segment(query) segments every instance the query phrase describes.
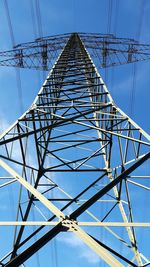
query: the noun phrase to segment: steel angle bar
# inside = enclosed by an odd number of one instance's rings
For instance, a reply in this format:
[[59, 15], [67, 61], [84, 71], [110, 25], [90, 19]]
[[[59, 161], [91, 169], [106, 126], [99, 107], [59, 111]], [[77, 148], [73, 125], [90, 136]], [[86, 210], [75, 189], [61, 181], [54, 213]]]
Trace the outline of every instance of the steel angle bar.
[[139, 178], [143, 178], [141, 179], [145, 178], [143, 179], [148, 178], [149, 180], [150, 176], [146, 176], [136, 175], [137, 176], [133, 175], [130, 175], [129, 178], [136, 178], [134, 179]]
[[129, 179], [127, 179], [127, 182], [142, 188], [147, 190], [150, 191], [150, 187], [146, 186], [136, 182], [132, 181]]
[[[107, 227], [105, 226], [114, 227], [136, 227], [141, 228], [150, 227], [150, 223], [138, 222], [127, 222], [129, 223], [121, 222], [100, 222], [102, 221], [96, 222], [98, 221], [94, 222], [88, 221], [82, 222], [84, 221], [79, 221], [77, 222], [76, 222], [78, 226], [95, 227]], [[22, 226], [20, 225], [29, 226], [54, 226], [61, 222], [59, 221], [50, 221], [44, 220], [46, 221], [0, 221], [0, 226]], [[65, 201], [63, 198], [62, 201]], [[70, 200], [71, 199], [67, 200], [70, 201]]]
[[13, 178], [15, 179], [11, 179], [11, 181], [5, 183], [0, 185], [0, 189], [1, 188], [8, 185], [13, 183], [17, 181], [17, 179]]
[[78, 225], [81, 226], [90, 226], [97, 227], [95, 226], [100, 227], [108, 226], [111, 227], [150, 227], [150, 223], [140, 222], [83, 222], [78, 221]]

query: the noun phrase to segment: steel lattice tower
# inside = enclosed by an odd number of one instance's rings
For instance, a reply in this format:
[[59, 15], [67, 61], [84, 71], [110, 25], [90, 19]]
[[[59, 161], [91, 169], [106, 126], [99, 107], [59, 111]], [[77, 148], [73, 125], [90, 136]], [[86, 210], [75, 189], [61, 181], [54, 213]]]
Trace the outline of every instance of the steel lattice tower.
[[[146, 190], [150, 190], [149, 186], [145, 182], [146, 177], [150, 178], [148, 174], [148, 160], [150, 156], [150, 138], [148, 134], [119, 108], [115, 104], [104, 82], [96, 68], [86, 48], [81, 35], [74, 33], [66, 37], [66, 43], [31, 107], [6, 131], [0, 136], [1, 156], [0, 163], [2, 170], [0, 189], [4, 190], [11, 185], [16, 195], [14, 201], [16, 208], [13, 221], [2, 219], [0, 225], [12, 225], [14, 231], [9, 238], [9, 251], [5, 251], [1, 260], [1, 266], [14, 267], [20, 266], [61, 232], [72, 232], [100, 256], [106, 265], [118, 267], [125, 266], [147, 266], [149, 262], [139, 244], [139, 235], [137, 229], [150, 226], [150, 221], [138, 213], [138, 206]], [[102, 235], [102, 230], [108, 232], [113, 241], [112, 247]], [[87, 230], [94, 227], [100, 230], [93, 235]], [[38, 225], [34, 232], [30, 230], [30, 225]], [[118, 250], [120, 242], [124, 248], [123, 252]], [[118, 231], [119, 227], [123, 228], [122, 237]], [[23, 66], [23, 61], [19, 61], [20, 66]], [[102, 207], [107, 203], [107, 210]], [[42, 63], [46, 66], [46, 60]], [[34, 222], [32, 215], [34, 210]], [[69, 194], [72, 189], [73, 195]], [[36, 234], [37, 239], [33, 240]]]

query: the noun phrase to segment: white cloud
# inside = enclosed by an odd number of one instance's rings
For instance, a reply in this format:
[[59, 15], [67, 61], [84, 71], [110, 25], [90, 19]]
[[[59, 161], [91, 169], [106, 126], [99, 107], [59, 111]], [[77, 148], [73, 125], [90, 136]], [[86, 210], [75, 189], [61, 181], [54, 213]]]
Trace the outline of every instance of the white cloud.
[[85, 258], [89, 263], [96, 264], [100, 262], [100, 258], [91, 250], [87, 248], [85, 249], [87, 250], [82, 251], [80, 255], [81, 258]]
[[100, 262], [100, 260], [99, 256], [95, 255], [97, 254], [95, 253], [83, 243], [83, 241], [79, 239], [76, 235], [72, 233], [68, 233], [68, 235], [67, 236], [63, 235], [60, 236], [62, 237], [58, 237], [57, 240], [64, 243], [69, 246], [75, 248], [79, 250], [79, 258], [82, 258], [88, 261], [89, 263], [96, 264], [99, 262]]

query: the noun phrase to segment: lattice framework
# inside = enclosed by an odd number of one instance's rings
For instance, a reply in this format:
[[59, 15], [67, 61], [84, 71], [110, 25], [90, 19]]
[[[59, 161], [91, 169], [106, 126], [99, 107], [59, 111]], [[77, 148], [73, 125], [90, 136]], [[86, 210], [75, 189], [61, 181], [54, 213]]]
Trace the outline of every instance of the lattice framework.
[[[120, 109], [115, 104], [105, 84], [97, 70], [84, 44], [84, 35], [72, 34], [66, 39], [66, 43], [30, 109], [26, 112], [5, 132], [0, 136], [1, 154], [0, 164], [3, 169], [0, 188], [4, 188], [13, 185], [18, 194], [16, 208], [16, 221], [9, 222], [2, 222], [2, 224], [14, 225], [14, 236], [11, 242], [13, 243], [12, 250], [0, 262], [8, 267], [17, 266], [22, 264], [62, 231], [72, 232], [76, 235], [92, 249], [110, 266], [143, 266], [149, 262], [139, 249], [136, 227], [150, 226], [149, 220], [144, 218], [139, 222], [135, 222], [134, 217], [139, 218], [136, 214], [136, 199], [135, 192], [139, 197], [138, 187], [144, 191], [150, 189], [145, 179], [150, 177], [147, 173], [146, 163], [150, 156], [149, 148], [150, 144], [150, 136]], [[116, 242], [112, 248], [107, 244], [107, 240], [101, 240], [101, 236], [93, 236], [87, 231], [83, 230], [82, 226], [98, 226], [108, 232], [111, 236], [116, 238]], [[65, 183], [59, 181], [61, 173], [64, 180], [66, 176], [68, 185], [76, 185], [74, 181], [79, 177], [81, 184], [72, 197], [70, 192], [64, 189]], [[105, 214], [99, 216], [97, 207], [103, 203], [109, 203]], [[120, 237], [116, 229], [120, 226], [125, 228], [125, 237]], [[123, 243], [124, 249], [128, 254], [119, 252], [117, 242]], [[33, 233], [27, 225], [40, 225]], [[32, 212], [36, 208], [35, 222], [32, 221]], [[52, 226], [51, 230], [45, 231], [47, 225]], [[32, 242], [35, 235], [37, 235], [37, 241]], [[45, 215], [48, 209], [49, 217]], [[9, 179], [5, 184], [4, 179]], [[115, 229], [110, 226], [115, 226]]]

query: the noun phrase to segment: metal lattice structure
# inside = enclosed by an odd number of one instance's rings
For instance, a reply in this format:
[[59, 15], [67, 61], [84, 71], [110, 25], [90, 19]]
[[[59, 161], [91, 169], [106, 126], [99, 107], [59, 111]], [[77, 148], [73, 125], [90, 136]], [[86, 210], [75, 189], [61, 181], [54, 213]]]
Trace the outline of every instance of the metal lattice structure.
[[[93, 59], [96, 58], [98, 61], [98, 67], [103, 68], [115, 66], [139, 61], [150, 60], [150, 44], [141, 44], [134, 39], [124, 38], [118, 38], [111, 34], [104, 34], [80, 33], [80, 37], [84, 43], [90, 54]], [[0, 66], [5, 66], [16, 67], [40, 70], [45, 70], [49, 71], [54, 61], [61, 51], [68, 40], [71, 34], [65, 34], [61, 35], [57, 35], [48, 37], [39, 38], [32, 42], [16, 45], [13, 50], [0, 52]]]
[[[148, 193], [150, 189], [148, 182], [150, 177], [148, 165], [150, 154], [150, 136], [115, 104], [103, 80], [97, 70], [88, 52], [88, 48], [96, 50], [93, 42], [100, 42], [100, 38], [106, 40], [107, 36], [98, 36], [72, 33], [74, 34], [68, 35], [53, 37], [54, 53], [64, 45], [63, 49], [56, 61], [30, 109], [26, 112], [6, 131], [0, 137], [1, 157], [0, 161], [1, 169], [0, 187], [3, 191], [12, 186], [16, 196], [14, 202], [16, 207], [13, 220], [9, 219], [5, 220], [1, 211], [1, 225], [13, 226], [13, 234], [8, 238], [9, 246], [5, 249], [11, 249], [4, 252], [1, 261], [1, 266], [12, 267], [21, 266], [50, 241], [62, 232], [72, 232], [99, 255], [100, 259], [110, 266], [120, 267], [125, 266], [146, 266], [150, 263], [140, 245], [139, 228], [144, 238], [143, 227], [148, 227], [148, 234], [150, 225], [148, 212], [143, 216], [139, 209], [143, 197], [149, 198]], [[17, 65], [21, 67], [29, 66], [24, 55], [18, 64], [14, 58], [6, 62], [11, 65]], [[124, 46], [128, 45], [128, 57], [126, 61], [131, 62], [134, 56], [129, 49], [132, 45], [126, 42]], [[108, 51], [105, 46], [105, 59], [102, 66], [110, 65], [106, 55]], [[39, 61], [39, 65], [47, 69], [47, 62]], [[95, 228], [100, 230], [92, 235], [88, 229]], [[102, 231], [108, 233], [110, 237], [106, 240]], [[123, 45], [124, 39], [118, 39], [119, 45]], [[36, 229], [32, 231], [30, 225], [37, 225]], [[110, 49], [109, 56], [111, 52], [116, 56], [116, 51]], [[35, 58], [35, 46], [31, 43]], [[5, 54], [11, 57], [14, 51]], [[119, 250], [121, 242], [124, 251]], [[27, 45], [21, 45], [25, 48], [20, 51], [25, 51]], [[111, 247], [109, 240], [113, 241]], [[32, 216], [34, 211], [34, 221]]]

